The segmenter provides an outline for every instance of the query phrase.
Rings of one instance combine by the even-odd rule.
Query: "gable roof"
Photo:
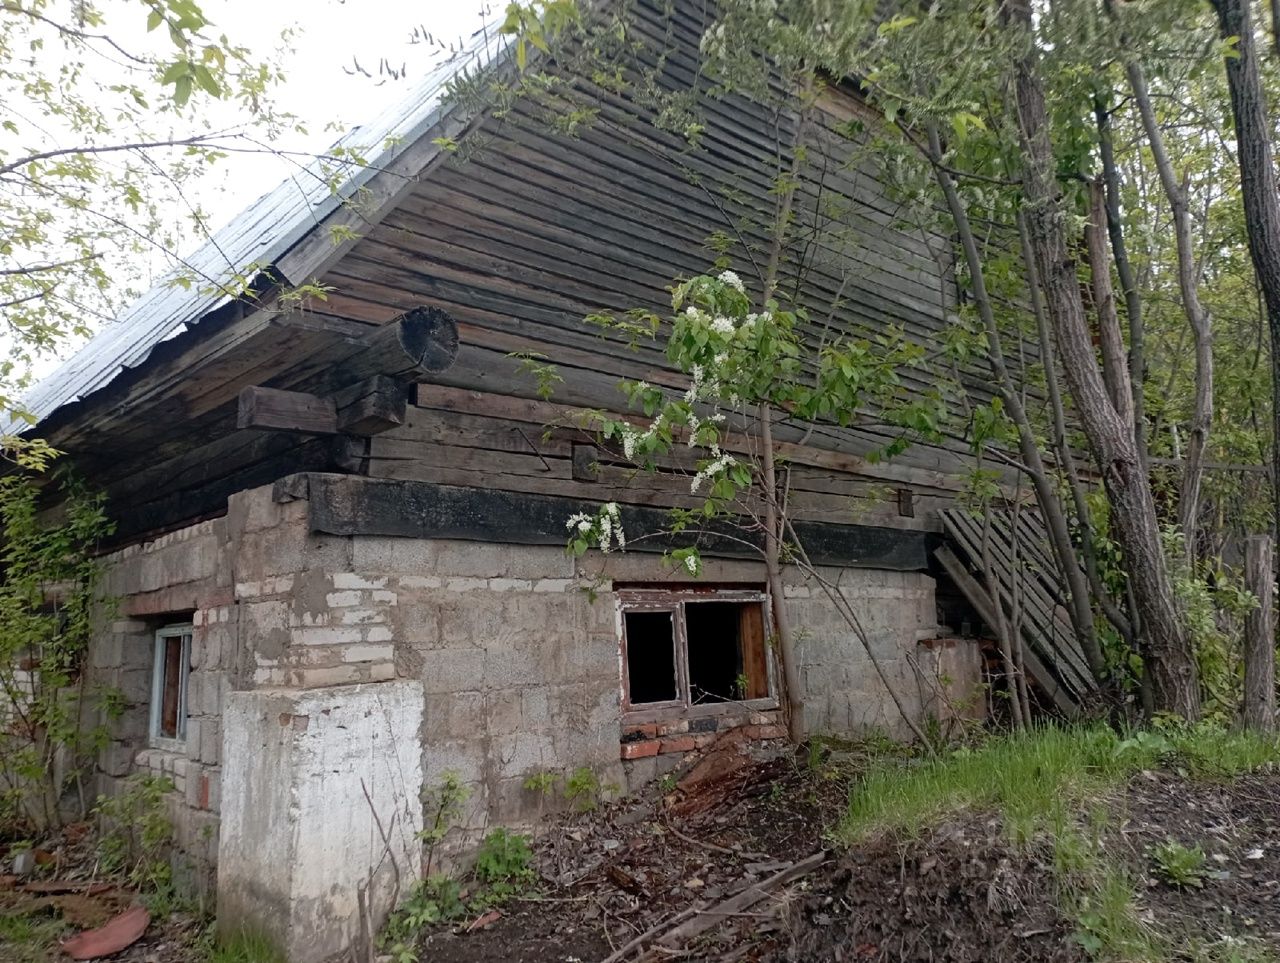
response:
[[[184,288],[173,283],[176,277],[193,274],[200,279],[225,280],[255,268],[258,273],[274,266],[292,249],[322,227],[324,220],[450,116],[455,103],[446,96],[450,83],[477,65],[494,64],[507,48],[506,37],[481,31],[462,50],[431,70],[403,100],[339,139],[329,151],[343,148],[363,156],[365,164],[352,164],[344,181],[334,190],[318,159],[283,181],[210,236],[190,257],[99,331],[72,356],[31,389],[23,398],[25,409],[39,421],[109,385],[119,375],[144,363],[157,345],[179,335],[234,298],[205,281]],[[289,278],[277,270],[272,276],[285,283],[300,283],[310,278]],[[20,433],[29,426],[16,421],[3,430]]]

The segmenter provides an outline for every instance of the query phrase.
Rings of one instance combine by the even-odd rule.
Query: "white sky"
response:
[[[351,127],[371,120],[408,94],[434,65],[465,44],[480,26],[497,27],[503,16],[507,0],[201,0],[202,9],[212,24],[209,34],[225,33],[232,43],[248,46],[253,59],[274,60],[283,30],[293,28],[292,51],[279,59],[287,80],[270,93],[275,106],[299,117],[308,129],[307,137],[292,135],[271,145],[282,151],[316,154],[322,152]],[[269,154],[231,153],[185,190],[188,202],[203,209],[216,230],[292,173],[302,158],[287,159]],[[167,49],[160,33],[144,34],[141,7],[127,0],[106,0],[116,34],[132,49]],[[200,108],[218,130],[233,128],[242,120],[235,106],[203,99]],[[55,353],[38,358],[30,370],[40,379],[83,344],[73,337]],[[159,250],[145,263],[133,262],[134,272],[157,279],[172,267],[172,261]],[[204,240],[193,232],[179,253],[187,254]],[[393,78],[379,72],[383,58],[402,76]],[[110,78],[101,74],[94,81],[104,86]],[[355,70],[357,62],[369,75]],[[185,211],[174,209],[176,219]]]
[[[295,27],[294,53],[283,60],[287,82],[272,95],[279,108],[298,115],[308,126],[310,137],[277,143],[282,150],[322,152],[346,129],[371,119],[403,97],[451,45],[455,50],[484,22],[490,24],[501,17],[506,1],[490,0],[203,0],[202,8],[216,27],[226,30],[234,42],[253,44],[255,35],[262,46],[254,48],[262,56],[269,56],[284,28]],[[213,215],[213,223],[220,225],[278,183],[289,171],[289,162],[267,156],[233,155],[214,168],[200,192],[201,205]],[[403,67],[406,75],[397,80],[379,76],[379,65],[384,57],[397,72]],[[432,34],[435,44],[409,42],[415,28],[422,34]],[[353,72],[355,60],[372,78]]]

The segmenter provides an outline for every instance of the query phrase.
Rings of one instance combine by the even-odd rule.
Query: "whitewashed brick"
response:
[[[379,644],[353,645],[342,648],[342,661],[347,663],[372,662],[390,660],[394,657],[394,645],[389,643]]]
[[[366,641],[364,631],[359,626],[328,627],[321,626],[315,626],[294,629],[291,635],[294,644],[311,645],[338,645],[356,643]]]
[[[488,579],[488,586],[490,590],[502,592],[515,591],[530,591],[532,588],[532,581],[524,579],[500,578]]]
[[[386,587],[388,579],[384,577],[370,579],[353,572],[341,572],[332,574],[332,584],[335,589],[382,589]]]

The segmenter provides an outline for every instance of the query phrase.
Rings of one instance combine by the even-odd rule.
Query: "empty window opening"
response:
[[[664,703],[674,708],[769,699],[771,694],[763,592],[736,590],[716,593],[646,590],[624,590],[623,601],[626,702],[637,710]]]
[[[629,700],[633,705],[676,701],[678,690],[674,612],[670,611],[630,611],[625,613],[625,633]]]
[[[156,633],[150,723],[151,744],[161,746],[176,746],[185,740],[187,725],[187,697],[192,629],[190,625],[177,625],[164,627]]]
[[[762,610],[760,603],[720,602],[690,602],[685,605],[685,619],[688,644],[688,666],[691,703],[735,701],[768,696],[767,666],[764,659]]]

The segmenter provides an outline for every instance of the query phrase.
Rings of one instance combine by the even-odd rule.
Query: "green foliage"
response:
[[[474,873],[481,890],[471,899],[473,906],[479,903],[492,907],[528,891],[535,877],[528,837],[499,827],[487,834],[478,850]]]
[[[41,490],[27,473],[0,476],[0,720],[0,786],[0,825],[29,818],[48,825],[60,820],[60,801],[66,786],[56,781],[54,757],[66,751],[74,762],[69,778],[78,778],[79,769],[106,739],[105,727],[87,725],[83,718],[85,701],[96,698],[108,716],[119,709],[119,694],[108,691],[87,692],[80,671],[97,619],[112,608],[108,600],[100,599],[101,565],[95,556],[99,541],[114,529],[103,513],[103,499],[66,474],[54,483],[65,498],[63,511],[56,520],[41,515],[38,501]]]
[[[116,4],[62,0],[6,3],[0,19],[0,309],[9,341],[7,357],[0,365],[0,417],[6,423],[21,410],[15,396],[27,383],[29,362],[83,336],[139,294],[158,258],[177,268],[179,252],[208,230],[208,215],[187,203],[189,184],[232,151],[255,151],[295,120],[272,109],[268,94],[281,75],[275,63],[257,61],[215,24],[196,0],[129,0]],[[205,112],[215,100],[235,104],[242,125],[229,131],[210,121]],[[179,271],[192,283],[239,290],[235,264],[229,278],[195,276],[185,267]]]
[[[516,57],[518,69],[522,72],[528,67],[528,50],[530,46],[545,54],[550,54],[549,42],[578,20],[578,10],[575,0],[531,0],[525,4],[513,0],[507,6],[505,19],[498,31],[503,34],[514,36]]]
[[[1150,925],[1143,920],[1136,905],[1134,881],[1122,870],[1094,854],[1080,871],[1071,875],[1065,884],[1067,890],[1066,909],[1077,925],[1074,937],[1091,958],[1102,960],[1160,960],[1168,957],[1167,951]]]
[[[1017,842],[1035,847],[1051,846],[1051,865],[1063,909],[1076,925],[1075,938],[1093,960],[1182,961],[1266,960],[1251,943],[1175,945],[1149,923],[1135,896],[1139,881],[1106,854],[1102,834],[1108,811],[1101,805],[1084,821],[1077,815],[1089,800],[1101,800],[1136,772],[1162,764],[1185,769],[1194,776],[1228,776],[1280,763],[1280,741],[1205,725],[1170,724],[1154,730],[1137,731],[1122,737],[1104,726],[1046,727],[994,737],[980,746],[909,764],[900,759],[881,758],[852,790],[848,812],[835,832],[847,844],[882,832],[916,834],[959,810],[998,813]],[[1155,848],[1151,854],[1158,873],[1173,885],[1194,886],[1205,876],[1203,852],[1170,842]]]
[[[1064,808],[1096,796],[1138,771],[1165,762],[1184,765],[1193,775],[1231,776],[1280,761],[1280,742],[1248,733],[1228,731],[1210,724],[1153,734],[1139,733],[1123,739],[1106,726],[1064,728],[1045,726],[991,740],[975,749],[966,748],[907,767],[895,762],[883,762],[871,770],[852,793],[849,808],[836,832],[847,843],[881,832],[917,833],[946,815],[963,809],[999,809],[1016,836],[1027,838],[1048,821],[1061,817]]]
[[[380,937],[380,946],[398,963],[413,963],[419,958],[413,944],[418,934],[425,928],[460,919],[467,915],[468,909],[462,898],[461,883],[447,875],[433,874],[418,882],[408,896],[389,918]]]
[[[203,963],[287,963],[285,956],[273,939],[267,934],[249,931],[245,931],[223,939],[214,939],[211,929],[203,954]]]
[[[418,838],[426,844],[425,870],[429,879],[433,867],[436,850],[453,826],[470,796],[470,789],[462,783],[458,774],[453,771],[445,771],[436,785],[424,788],[422,794],[424,821],[423,829],[418,833]]]
[[[175,790],[172,780],[145,773],[136,773],[124,781],[122,791],[112,796],[99,797],[95,811],[101,830],[97,848],[103,866],[108,872],[122,874],[136,887],[148,894],[171,895],[172,872],[169,860],[172,848],[173,829],[166,812],[165,795]]]
[[[541,771],[528,774],[521,784],[525,790],[534,792],[545,798],[553,794],[559,781],[559,774],[551,771]]]
[[[0,914],[0,947],[5,947],[15,960],[21,960],[25,963],[59,963],[66,958],[60,951],[55,952],[59,938],[66,936],[67,925],[61,920],[44,914],[5,912]]]
[[[533,379],[535,383],[538,396],[544,400],[548,400],[553,396],[556,389],[564,380],[554,365],[549,363],[545,354],[533,351],[512,353],[510,357],[519,360],[517,369],[519,373]]]
[[[1248,613],[1258,605],[1257,601],[1244,587],[1239,573],[1231,571],[1214,559],[1199,558],[1189,561],[1181,535],[1175,529],[1164,532],[1165,551],[1173,589],[1178,599],[1194,648],[1199,669],[1205,718],[1226,725],[1234,720],[1243,699],[1243,675],[1242,644],[1244,620]]]
[[[1201,887],[1207,874],[1205,866],[1206,857],[1200,846],[1188,847],[1173,839],[1169,839],[1152,848],[1151,855],[1156,873],[1166,882],[1177,887]]]
[[[615,784],[602,784],[595,772],[587,766],[576,768],[564,781],[564,797],[576,811],[582,812],[594,810],[603,800],[606,795],[619,792]]]
[[[642,423],[598,411],[591,422],[604,446],[645,472],[655,472],[681,448],[693,449],[696,457],[689,493],[701,502],[698,508],[671,512],[669,531],[682,534],[712,519],[749,514],[743,509],[753,498],[768,497],[766,469],[756,458],[728,451],[732,429],[764,408],[785,412],[789,420],[805,426],[828,421],[843,426],[876,423],[892,437],[867,457],[877,460],[900,454],[912,441],[937,438],[947,415],[940,391],[905,389],[903,373],[924,363],[924,350],[891,325],[870,338],[830,334],[816,344],[804,332],[812,322],[806,309],[771,298],[756,312],[742,280],[731,270],[699,275],[673,286],[671,318],[642,325],[595,314],[589,321],[621,337],[643,342],[663,338],[667,358],[690,382],[682,397],[645,382],[624,381],[620,387],[630,408],[647,420]],[[592,516],[580,513],[569,520],[568,552],[578,558],[591,548],[626,547],[616,504],[609,503]],[[702,567],[696,545],[682,545],[666,553],[670,566],[697,575]]]
[[[379,946],[397,963],[416,963],[418,956],[416,943],[423,930],[475,916],[531,891],[535,876],[528,837],[501,827],[486,834],[477,852],[476,862],[467,882],[442,873],[432,874],[417,883],[403,903],[392,913],[379,939]]]

